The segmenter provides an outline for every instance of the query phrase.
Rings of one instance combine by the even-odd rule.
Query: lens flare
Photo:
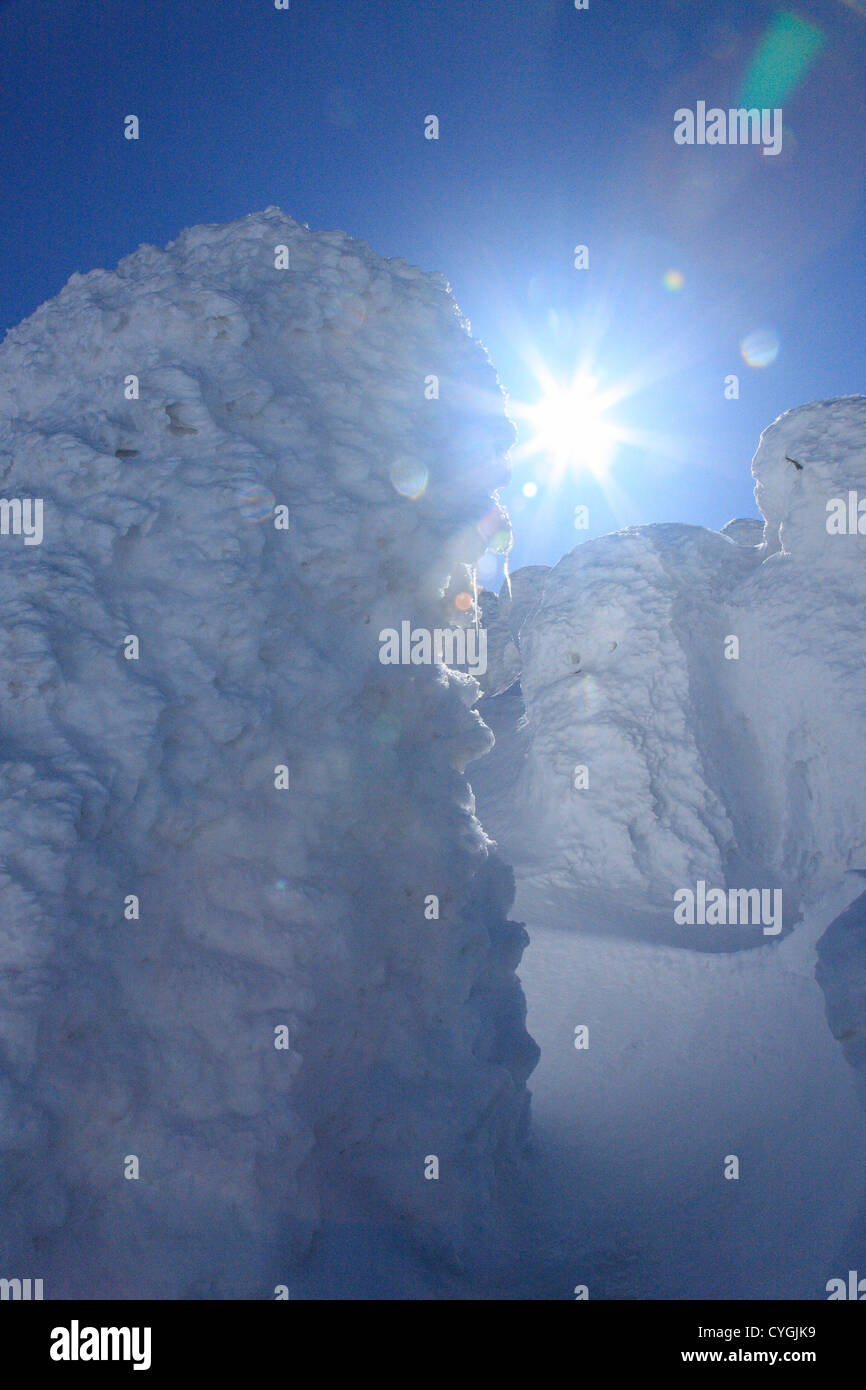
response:
[[[319,304],[325,325],[343,334],[353,333],[362,327],[365,321],[367,310],[364,301],[357,295],[328,291],[321,297]]]
[[[757,368],[764,368],[775,362],[780,349],[779,336],[771,329],[761,329],[752,331],[744,336],[740,344],[741,355],[748,365]]]
[[[499,554],[505,554],[510,550],[513,538],[508,514],[500,506],[495,506],[485,513],[478,524],[477,529],[488,549]]]
[[[271,516],[275,503],[275,496],[258,481],[249,479],[240,479],[236,486],[237,505],[244,520],[255,522],[261,522]]]
[[[411,500],[416,500],[422,496],[426,489],[428,481],[428,471],[418,460],[406,456],[396,459],[392,464],[390,470],[390,480],[396,491]]]
[[[488,587],[495,583],[500,571],[501,561],[501,556],[495,554],[488,550],[479,559],[476,566],[478,582],[482,587]]]
[[[662,280],[664,286],[668,291],[675,292],[681,290],[684,284],[684,276],[679,270],[671,269],[664,273]]]
[[[739,95],[738,106],[749,108],[768,108],[781,107],[786,99],[798,88],[828,40],[820,27],[791,12],[785,11],[776,14],[753,55]]]

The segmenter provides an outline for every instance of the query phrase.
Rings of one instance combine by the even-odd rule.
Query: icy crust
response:
[[[635,528],[583,544],[562,559],[546,576],[540,603],[522,630],[520,684],[525,705],[514,824],[495,821],[492,831],[520,869],[558,886],[574,904],[575,925],[588,891],[670,917],[674,891],[703,881],[715,887],[782,887],[788,927],[804,903],[837,884],[848,869],[866,867],[866,748],[862,736],[866,690],[862,657],[866,535],[829,533],[827,503],[855,491],[866,497],[866,398],[850,397],[792,409],[764,432],[752,466],[766,526],[762,545],[758,522],[741,519],[719,533],[680,524]],[[478,780],[499,777],[495,754]],[[732,636],[738,641],[739,657],[726,659]]]
[[[0,1274],[42,1276],[47,1296],[263,1297],[306,1276],[320,1231],[398,1229],[402,1245],[449,1251],[455,1268],[477,1250],[522,1141],[533,1048],[515,972],[526,934],[506,918],[514,889],[477,821],[462,767],[491,743],[473,704],[478,685],[445,668],[381,666],[377,633],[404,620],[441,625],[449,574],[485,549],[477,524],[506,475],[510,428],[494,373],[441,281],[336,233],[314,233],[273,208],[230,225],[194,227],[163,251],[146,245],[113,270],[77,275],[0,345],[0,466],[4,496],[44,498],[43,544],[0,538],[3,916],[0,948]],[[319,1292],[356,1297],[366,1273],[349,1261],[343,1286]],[[414,500],[391,481],[427,477]],[[124,919],[127,895],[139,895],[140,921]],[[424,1180],[426,1156],[438,1156],[441,1179]],[[288,507],[289,530],[274,527],[274,504]],[[124,1180],[126,1156],[139,1158],[139,1180]],[[424,917],[429,894],[440,897],[439,921]],[[123,398],[129,374],[139,377],[140,399]],[[439,376],[439,400],[424,399],[428,376]],[[123,657],[130,633],[140,641],[139,660]],[[278,245],[289,248],[289,269],[274,268]],[[289,768],[289,790],[275,788],[277,766]],[[281,1024],[289,1027],[287,1051],[273,1045]]]

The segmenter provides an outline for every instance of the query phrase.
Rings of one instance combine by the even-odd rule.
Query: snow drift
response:
[[[382,666],[377,634],[406,620],[433,628],[454,622],[453,579],[485,549],[484,528],[512,436],[493,371],[442,281],[335,233],[313,233],[273,208],[230,225],[192,228],[164,251],[145,245],[112,270],[77,275],[0,346],[0,466],[5,500],[42,499],[45,535],[38,546],[11,530],[0,538],[3,916],[0,937],[0,1274],[44,1278],[46,1297],[273,1297],[276,1285],[340,1298],[409,1287],[409,1247],[457,1270],[492,1258],[488,1239],[523,1145],[528,1077],[536,1058],[515,969],[527,936],[507,915],[514,888],[478,822],[462,767],[492,741],[475,710],[475,681],[441,666]]]

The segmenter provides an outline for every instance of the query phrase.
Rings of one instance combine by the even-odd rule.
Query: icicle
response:
[[[508,564],[508,555],[507,552],[504,556],[504,578],[507,589],[509,601],[513,599],[512,589]]]

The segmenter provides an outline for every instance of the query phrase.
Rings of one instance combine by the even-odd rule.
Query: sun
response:
[[[563,383],[548,377],[542,383],[543,393],[536,403],[519,407],[519,417],[528,424],[530,436],[519,452],[525,457],[543,452],[550,461],[555,479],[570,471],[588,470],[599,478],[607,474],[621,435],[617,426],[605,416],[612,402],[611,394],[600,391],[597,378],[581,370],[570,381]]]

